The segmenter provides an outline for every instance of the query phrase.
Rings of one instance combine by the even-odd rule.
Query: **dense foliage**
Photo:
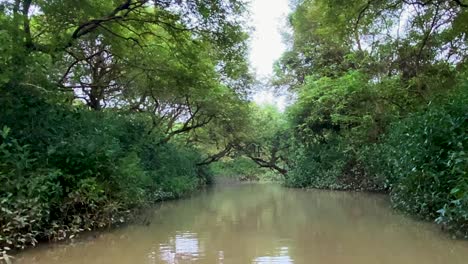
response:
[[[137,209],[160,200],[180,197],[212,181],[208,165],[225,155],[224,149],[243,136],[231,128],[246,122],[248,105],[247,97],[252,80],[246,59],[248,34],[244,25],[245,2],[236,0],[168,1],[128,0],[114,1],[104,0],[54,1],[8,0],[0,2],[0,180],[0,258],[7,258],[9,251],[36,244],[39,239],[65,239],[83,231],[124,222]]]
[[[198,174],[196,164],[201,158],[199,153],[191,148],[174,143],[158,145],[161,136],[146,133],[152,123],[142,115],[123,114],[117,115],[111,112],[94,113],[77,107],[67,107],[45,103],[39,98],[25,98],[17,94],[11,102],[1,101],[2,118],[0,178],[2,183],[1,198],[1,242],[6,244],[11,248],[21,248],[28,244],[35,244],[37,239],[51,238],[62,239],[81,231],[123,222],[128,216],[127,210],[164,199],[179,197],[205,183],[207,179]],[[12,112],[9,103],[14,103],[17,107]]]
[[[224,177],[229,180],[252,181],[270,181],[281,180],[275,173],[268,169],[259,167],[255,162],[248,158],[243,156],[239,156],[237,157],[226,157],[216,163],[213,163],[210,167],[212,174],[216,176],[218,180],[222,181]]]
[[[66,239],[81,231],[125,222],[134,210],[161,200],[180,197],[212,181],[212,174],[247,179],[282,177],[287,186],[307,188],[327,188],[345,190],[388,191],[395,207],[423,218],[431,219],[460,236],[468,237],[468,7],[461,1],[377,1],[307,0],[291,1],[294,10],[289,19],[292,31],[288,37],[289,47],[275,66],[274,86],[293,95],[294,101],[283,113],[272,106],[258,106],[247,101],[253,82],[247,62],[245,3],[240,0],[117,0],[38,1],[34,0],[0,1],[0,197],[0,258],[8,258],[9,251],[36,244],[39,239]]]
[[[394,206],[413,215],[433,220],[460,236],[468,237],[467,191],[468,171],[467,145],[468,105],[467,38],[468,12],[467,5],[460,1],[345,1],[304,0],[291,2],[295,9],[289,19],[292,30],[289,40],[290,48],[276,64],[276,74],[272,82],[280,89],[286,89],[296,95],[296,100],[286,111],[290,131],[288,172],[285,177],[286,185],[296,187],[328,188],[346,190],[390,191]]]
[[[390,131],[385,137],[382,143],[370,150],[369,166],[374,169],[376,174],[382,174],[390,187],[392,201],[395,206],[412,214],[418,215],[431,219],[437,218],[437,222],[454,231],[458,236],[468,237],[468,211],[467,202],[468,158],[466,150],[468,149],[468,92],[457,92],[457,97],[447,99],[434,106],[429,106],[423,111],[415,113],[400,121],[392,124]],[[463,89],[467,89],[466,85]]]

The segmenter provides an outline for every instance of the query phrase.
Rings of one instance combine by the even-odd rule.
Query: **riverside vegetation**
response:
[[[285,112],[290,127],[287,131],[291,134],[289,161],[286,165],[290,168],[285,180],[286,185],[294,187],[328,188],[346,190],[388,191],[395,207],[417,217],[433,220],[459,237],[468,237],[468,54],[467,49],[468,5],[462,1],[371,1],[306,0],[295,2],[289,21],[293,31],[290,37],[290,47],[277,64],[274,82],[278,87],[289,90],[297,95],[297,101]]]
[[[240,1],[147,1],[143,0],[113,1],[102,0],[68,1],[42,1],[21,0],[0,2],[0,183],[0,257],[8,257],[8,252],[36,244],[39,240],[59,240],[75,236],[79,232],[126,222],[134,210],[161,200],[177,198],[194,191],[212,180],[208,165],[224,156],[223,142],[237,137],[233,127],[242,123],[249,104],[246,99],[247,89],[252,80],[245,58],[247,33],[243,26],[245,4]]]
[[[284,34],[289,47],[276,64],[270,85],[294,95],[293,103],[282,113],[272,106],[257,106],[248,100],[255,84],[246,59],[247,50],[246,3],[240,0],[163,1],[129,0],[116,1],[98,0],[54,1],[17,0],[0,3],[0,247],[0,256],[7,258],[9,251],[35,244],[39,241],[70,238],[80,232],[125,222],[134,210],[161,200],[181,197],[211,182],[214,175],[280,177],[286,186],[295,187],[389,192],[394,207],[416,216],[434,221],[459,237],[468,237],[468,6],[462,1],[370,1],[308,0],[290,1],[293,8],[288,20],[293,32]]]

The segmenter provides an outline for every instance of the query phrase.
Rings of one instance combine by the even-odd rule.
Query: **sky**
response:
[[[281,30],[286,24],[287,15],[291,12],[288,5],[288,0],[251,0],[250,8],[252,25],[254,27],[254,31],[250,41],[250,62],[257,75],[257,78],[261,80],[267,78],[272,75],[273,64],[282,54],[285,51],[286,47],[282,40],[281,34]],[[267,90],[257,92],[254,96],[254,101],[260,104],[276,104],[282,111],[286,106],[286,97],[274,95],[272,91]]]

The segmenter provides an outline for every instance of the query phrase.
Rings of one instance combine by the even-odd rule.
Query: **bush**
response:
[[[265,168],[261,168],[253,161],[249,158],[242,156],[233,158],[227,157],[218,162],[214,163],[210,165],[211,174],[220,177],[232,178],[243,181],[257,181],[261,180],[272,181],[278,180],[279,177],[277,173]]]
[[[325,144],[313,144],[308,147],[297,148],[294,159],[294,165],[292,169],[288,174],[285,180],[286,186],[303,188],[307,187],[316,188],[339,188],[343,186],[338,186],[338,180],[345,163],[345,155],[341,148],[338,140],[334,139]]]
[[[415,215],[429,219],[437,218],[437,222],[454,231],[464,236],[468,236],[468,207],[466,202],[468,198],[468,155],[466,151],[468,147],[468,93],[463,91],[457,94],[457,98],[429,107],[424,111],[413,115],[393,125],[383,143],[378,146],[380,150],[378,162],[382,162],[383,166],[376,166],[378,173],[386,175],[391,192],[392,201],[396,207]]]
[[[194,149],[188,148],[183,149],[174,145],[169,144],[162,146],[146,145],[142,155],[145,169],[150,172],[151,178],[155,179],[154,184],[162,187],[162,192],[163,198],[177,198],[186,194],[192,191],[199,186],[205,184],[208,180],[199,174],[196,164],[200,159],[199,155]]]
[[[38,239],[63,239],[78,232],[124,222],[129,214],[130,210],[164,199],[180,197],[194,190],[208,181],[209,174],[205,172],[202,177],[199,173],[204,169],[195,165],[201,158],[195,150],[175,143],[159,144],[162,138],[155,133],[149,134],[150,119],[143,115],[112,112],[94,112],[78,107],[61,106],[41,99],[40,94],[36,97],[25,96],[21,91],[11,90],[0,98],[0,122],[2,130],[0,134],[0,181],[2,185],[0,192],[0,252],[35,244]]]
[[[385,129],[389,131],[376,141],[363,140],[366,131],[373,127],[360,126],[349,130],[325,134],[323,141],[307,141],[308,145],[296,147],[296,154],[293,158],[294,165],[286,179],[285,184],[294,187],[302,187],[361,190],[390,190],[392,203],[396,207],[408,213],[427,219],[433,220],[460,236],[468,237],[468,90],[464,87],[451,91],[452,95],[443,97],[399,121],[393,122]]]
[[[360,191],[364,190],[371,191],[381,191],[384,187],[381,179],[368,173],[363,163],[359,157],[358,152],[361,147],[354,145],[350,139],[344,136],[335,135],[334,137],[330,137],[328,141],[312,144],[307,147],[296,147],[296,152],[293,158],[294,163],[291,170],[288,174],[284,184],[291,187],[308,188],[332,189],[339,190],[353,190]]]

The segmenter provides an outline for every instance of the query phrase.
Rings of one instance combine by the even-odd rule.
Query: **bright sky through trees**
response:
[[[257,73],[261,78],[272,74],[272,64],[279,58],[286,48],[282,41],[281,34],[281,27],[284,27],[286,22],[286,18],[289,12],[288,1],[286,0],[252,0],[251,5],[251,11],[253,26],[256,28],[251,39],[251,50],[250,59],[253,67],[256,69]]]
[[[286,48],[282,40],[281,31],[286,25],[286,20],[287,16],[290,11],[288,4],[288,0],[251,0],[251,10],[252,22],[255,30],[251,38],[250,63],[255,70],[260,80],[272,74],[273,63],[279,58]],[[276,96],[270,91],[261,91],[254,95],[254,101],[260,104],[276,104],[280,109],[284,109],[285,105],[285,98]]]

